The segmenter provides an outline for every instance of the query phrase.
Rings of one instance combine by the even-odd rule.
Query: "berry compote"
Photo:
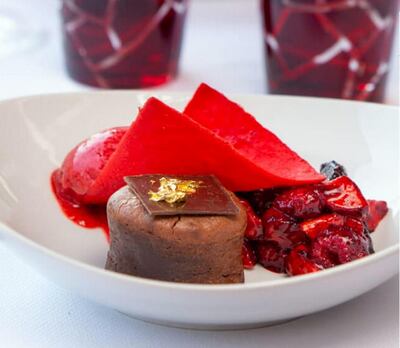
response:
[[[346,174],[345,168],[336,162],[332,161],[322,165],[321,171],[327,178],[323,183],[288,188],[265,190],[259,190],[240,194],[242,204],[246,206],[248,217],[248,227],[245,233],[245,240],[243,250],[243,261],[245,269],[252,269],[257,262],[270,271],[292,275],[297,275],[314,272],[349,262],[366,256],[374,252],[370,235],[376,228],[389,210],[385,201],[366,200],[358,187]]]

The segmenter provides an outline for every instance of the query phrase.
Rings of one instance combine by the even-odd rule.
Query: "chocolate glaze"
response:
[[[239,283],[244,281],[243,267],[241,255],[244,231],[247,223],[246,212],[237,199],[232,193],[228,193],[239,210],[236,215],[223,216],[217,215],[195,215],[151,216],[132,190],[126,186],[112,195],[109,200],[107,210],[111,242],[106,265],[106,269],[142,277],[175,282],[200,283],[216,284],[221,283]]]

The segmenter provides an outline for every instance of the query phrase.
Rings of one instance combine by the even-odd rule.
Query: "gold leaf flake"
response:
[[[164,201],[171,204],[182,202],[186,200],[187,196],[192,194],[196,192],[202,181],[186,180],[182,180],[174,178],[167,178],[163,177],[159,179],[160,185],[157,192],[149,191],[148,193],[150,197],[149,199],[155,202]]]

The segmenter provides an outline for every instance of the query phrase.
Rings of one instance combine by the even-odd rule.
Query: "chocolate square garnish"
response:
[[[158,216],[167,215],[233,215],[237,214],[239,210],[229,194],[215,176],[211,175],[173,175],[150,174],[144,175],[128,176],[124,178],[125,182],[129,185],[130,189],[135,193],[148,212],[152,215]],[[163,200],[157,201],[150,199],[153,193],[158,193],[160,186],[160,178],[171,179],[176,179],[184,181],[189,180],[198,183],[194,192],[186,195],[185,199],[179,202],[169,203]]]

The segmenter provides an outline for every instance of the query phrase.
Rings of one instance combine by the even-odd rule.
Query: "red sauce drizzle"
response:
[[[101,228],[104,232],[108,240],[109,238],[109,231],[106,213],[106,205],[86,205],[78,202],[64,189],[59,181],[59,170],[55,170],[51,176],[51,188],[62,211],[67,218],[79,226],[86,228]]]

